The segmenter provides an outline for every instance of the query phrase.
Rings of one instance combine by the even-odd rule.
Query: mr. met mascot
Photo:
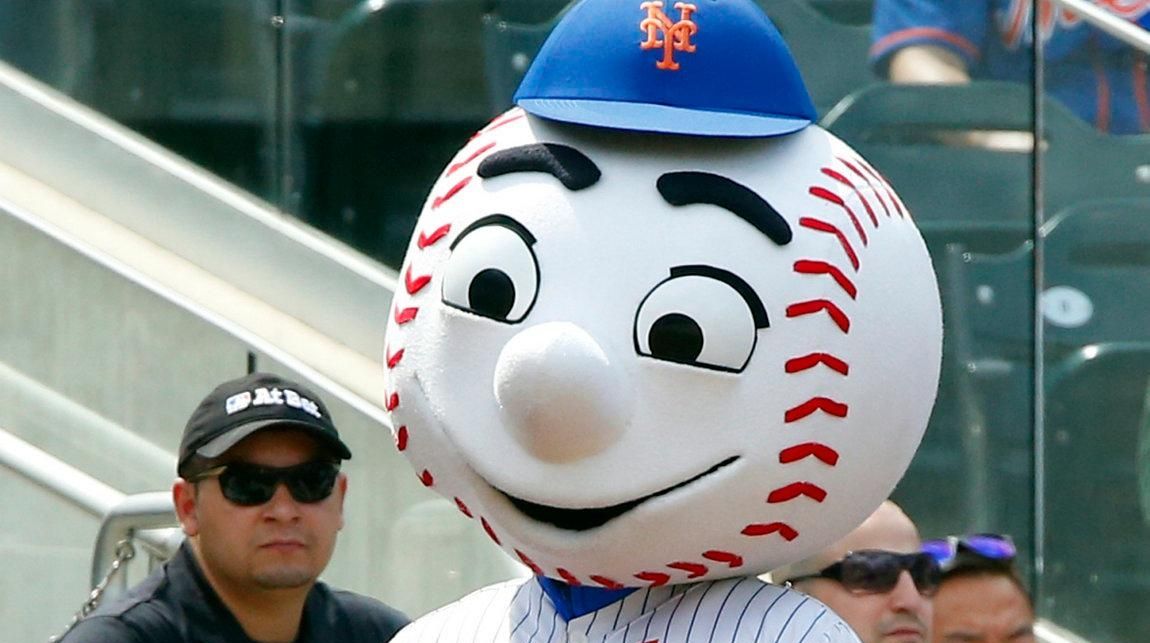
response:
[[[642,1],[586,0],[572,8],[550,36],[516,94],[517,105],[475,135],[444,170],[430,193],[408,251],[387,329],[387,398],[397,443],[424,484],[441,494],[535,576],[479,590],[416,621],[397,641],[586,641],[615,643],[858,640],[836,614],[802,593],[756,580],[754,575],[804,557],[848,533],[888,496],[913,456],[927,423],[938,381],[941,344],[940,304],[930,259],[909,212],[878,171],[818,125],[799,72],[778,33],[753,0]]]

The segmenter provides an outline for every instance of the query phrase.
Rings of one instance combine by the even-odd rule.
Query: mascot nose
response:
[[[501,407],[507,426],[517,440],[534,456],[550,462],[568,462],[588,457],[605,450],[619,438],[631,416],[631,397],[617,368],[613,366],[599,344],[583,329],[568,322],[551,322],[529,328],[512,338],[501,351],[494,375],[494,393]]]

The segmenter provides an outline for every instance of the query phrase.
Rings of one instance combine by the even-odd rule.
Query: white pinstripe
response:
[[[396,643],[639,643],[654,641],[661,643],[858,643],[858,638],[840,618],[819,602],[801,593],[748,577],[639,590],[619,601],[567,622],[561,619],[535,579],[518,579],[484,588],[419,619],[398,634]]]

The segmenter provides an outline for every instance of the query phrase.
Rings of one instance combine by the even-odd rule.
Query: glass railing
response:
[[[1040,368],[1043,398],[1038,450],[1042,565],[1038,577],[1040,609],[1071,629],[1089,633],[1093,640],[1116,643],[1139,640],[1150,631],[1150,552],[1150,509],[1144,489],[1150,488],[1150,390],[1150,305],[1150,133],[1147,61],[1150,57],[1150,3],[1058,1],[1038,21],[1044,32],[1042,88],[1050,100],[1041,128],[1050,144],[1040,150],[1041,242],[1038,265],[1042,338]]]

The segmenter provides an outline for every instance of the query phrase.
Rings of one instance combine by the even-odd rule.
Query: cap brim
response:
[[[309,423],[282,419],[267,419],[250,422],[233,428],[196,449],[195,454],[208,458],[215,458],[221,456],[238,443],[255,432],[272,427],[297,428],[303,429],[316,438],[333,449],[334,453],[342,459],[346,460],[351,458],[350,450],[341,440]]]
[[[653,104],[601,100],[521,98],[516,103],[529,113],[539,117],[577,124],[618,129],[684,135],[749,138],[778,136],[793,133],[810,125],[812,121],[807,118],[756,114],[740,112],[701,110]]]

